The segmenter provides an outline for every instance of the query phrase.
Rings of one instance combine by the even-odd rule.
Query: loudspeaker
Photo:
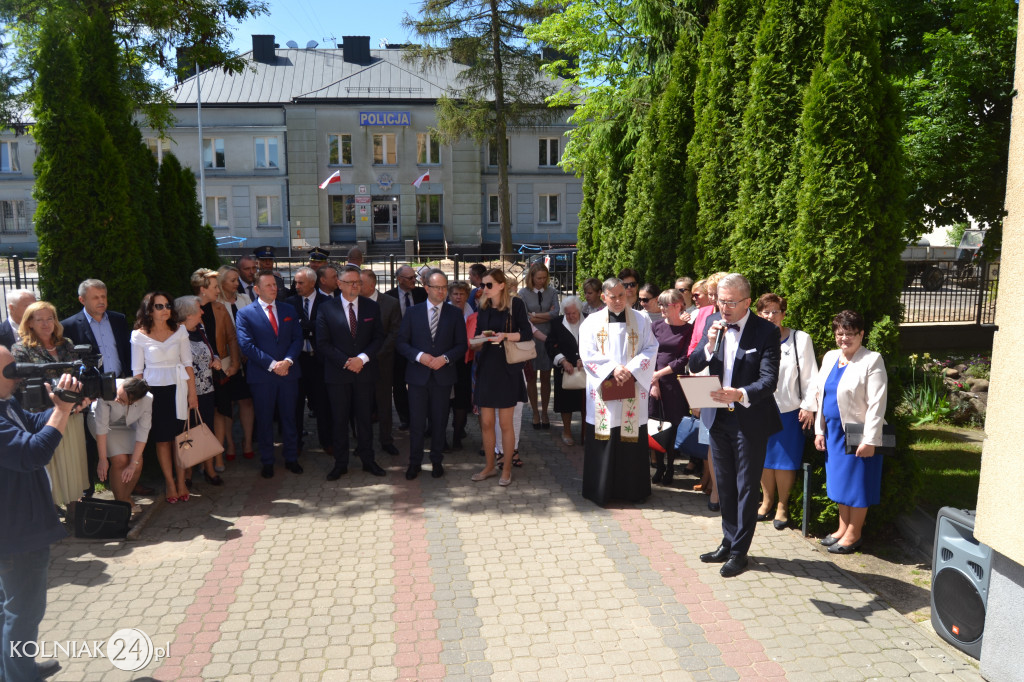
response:
[[[945,507],[938,511],[934,547],[931,598],[931,622],[936,632],[949,643],[980,661],[991,567],[991,548],[974,539],[975,516],[976,512]]]

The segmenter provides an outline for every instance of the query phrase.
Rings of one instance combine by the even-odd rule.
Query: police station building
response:
[[[254,36],[249,66],[236,75],[209,68],[171,89],[177,123],[165,140],[143,131],[155,155],[170,150],[198,174],[200,157],[204,172],[206,218],[218,236],[243,237],[250,244],[288,245],[289,229],[293,247],[363,242],[402,253],[407,239],[419,247],[478,248],[499,242],[497,195],[497,148],[467,139],[448,146],[429,133],[436,124],[434,105],[440,96],[458,90],[457,75],[467,67],[453,62],[429,70],[404,58],[401,48],[370,49],[368,37],[346,37],[340,48],[278,48],[272,36]],[[508,132],[512,241],[542,244],[575,242],[582,181],[557,165],[566,142],[568,110],[552,124]]]

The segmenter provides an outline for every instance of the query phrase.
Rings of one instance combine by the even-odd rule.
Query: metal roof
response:
[[[202,105],[224,105],[283,104],[297,101],[378,100],[435,100],[444,94],[459,89],[458,75],[469,67],[451,62],[424,70],[415,62],[405,61],[402,49],[384,49],[370,50],[371,60],[370,64],[355,64],[343,61],[343,49],[289,49],[276,49],[276,65],[253,61],[251,51],[243,55],[248,61],[248,66],[240,73],[226,73],[219,68],[209,69],[187,79],[167,91],[173,102],[183,105],[195,104],[197,83],[202,87]]]

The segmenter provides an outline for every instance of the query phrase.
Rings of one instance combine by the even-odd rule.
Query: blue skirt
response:
[[[826,412],[825,433],[827,447],[826,464],[826,491],[829,498],[839,504],[861,508],[879,503],[883,463],[883,456],[877,454],[869,458],[861,458],[845,452],[845,434],[840,420],[828,418]]]
[[[771,435],[768,441],[766,458],[764,468],[776,470],[800,470],[805,442],[804,434],[798,418],[799,409],[792,411],[780,414],[783,426],[783,430]]]

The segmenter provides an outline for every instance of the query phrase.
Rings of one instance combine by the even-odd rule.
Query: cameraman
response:
[[[13,394],[18,380],[5,378],[1,371],[15,359],[9,350],[0,347],[0,520],[0,601],[2,628],[0,635],[0,678],[10,682],[33,681],[51,676],[61,668],[55,658],[37,664],[33,658],[12,656],[12,644],[37,641],[39,625],[45,612],[50,545],[66,536],[66,531],[57,516],[45,467],[50,461],[61,440],[74,404],[62,401],[48,388],[54,407],[44,412],[34,414],[23,411]],[[57,387],[81,392],[81,384],[69,375],[62,375]]]

